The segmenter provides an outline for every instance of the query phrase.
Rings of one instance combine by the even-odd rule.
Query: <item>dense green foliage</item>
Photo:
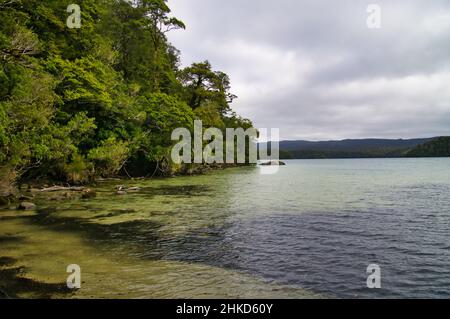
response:
[[[407,153],[407,157],[450,157],[450,137],[439,137],[427,143],[418,146]]]
[[[5,179],[46,177],[69,182],[82,182],[94,177],[128,173],[127,168],[138,174],[134,168],[156,166],[164,173],[170,173],[172,168],[170,164],[171,131],[178,127],[192,127],[194,119],[204,120],[205,126],[228,127],[249,127],[252,123],[235,115],[229,105],[235,97],[230,91],[230,81],[227,75],[213,70],[209,62],[205,61],[183,69],[179,66],[179,52],[167,40],[166,33],[172,30],[185,28],[184,23],[171,16],[165,0],[136,0],[131,2],[123,0],[76,0],[81,9],[81,29],[71,29],[65,24],[68,17],[67,6],[75,1],[53,0],[0,0],[0,174]]]

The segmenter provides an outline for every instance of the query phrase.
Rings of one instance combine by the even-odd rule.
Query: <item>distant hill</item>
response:
[[[314,142],[301,140],[297,141],[284,141],[280,142],[280,159],[309,159],[332,158],[390,158],[412,156],[437,156],[435,154],[448,154],[439,156],[450,156],[448,152],[449,141],[450,137],[436,137],[434,138],[406,139],[351,139],[339,141],[324,141]]]
[[[411,150],[407,152],[406,156],[411,157],[450,157],[450,137],[440,137],[428,142],[417,146]]]

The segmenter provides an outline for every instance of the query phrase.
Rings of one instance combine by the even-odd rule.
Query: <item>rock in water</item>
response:
[[[284,166],[287,164],[283,162],[278,160],[273,160],[268,162],[259,164],[262,166]]]
[[[28,202],[22,202],[18,207],[19,210],[32,210],[36,208],[36,205],[34,203]]]

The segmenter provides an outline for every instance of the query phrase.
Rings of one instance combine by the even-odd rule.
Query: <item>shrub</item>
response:
[[[91,150],[88,155],[88,159],[93,162],[95,175],[105,176],[109,176],[118,173],[125,163],[130,153],[129,148],[129,143],[122,141],[117,141],[115,137],[110,137],[110,138],[102,142],[100,146]]]

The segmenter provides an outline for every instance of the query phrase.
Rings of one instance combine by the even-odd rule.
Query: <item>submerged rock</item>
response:
[[[6,206],[10,204],[10,197],[8,196],[0,196],[0,206]]]
[[[17,200],[17,195],[15,192],[11,190],[3,191],[0,190],[0,206],[7,206]]]
[[[262,166],[284,166],[287,164],[283,162],[278,160],[273,160],[268,162],[259,164]]]
[[[84,191],[81,198],[84,199],[91,199],[96,197],[97,195],[97,194],[94,190],[88,189]]]
[[[0,268],[0,277],[2,280],[2,287],[0,287],[0,298],[8,298],[17,299],[22,295],[27,295],[27,298],[48,299],[57,294],[61,294],[68,297],[74,292],[67,287],[66,283],[48,283],[26,278],[26,268],[23,266],[12,266],[4,269]]]
[[[20,203],[17,209],[20,210],[32,210],[36,208],[36,205],[34,203],[28,202],[23,202],[21,203]]]

